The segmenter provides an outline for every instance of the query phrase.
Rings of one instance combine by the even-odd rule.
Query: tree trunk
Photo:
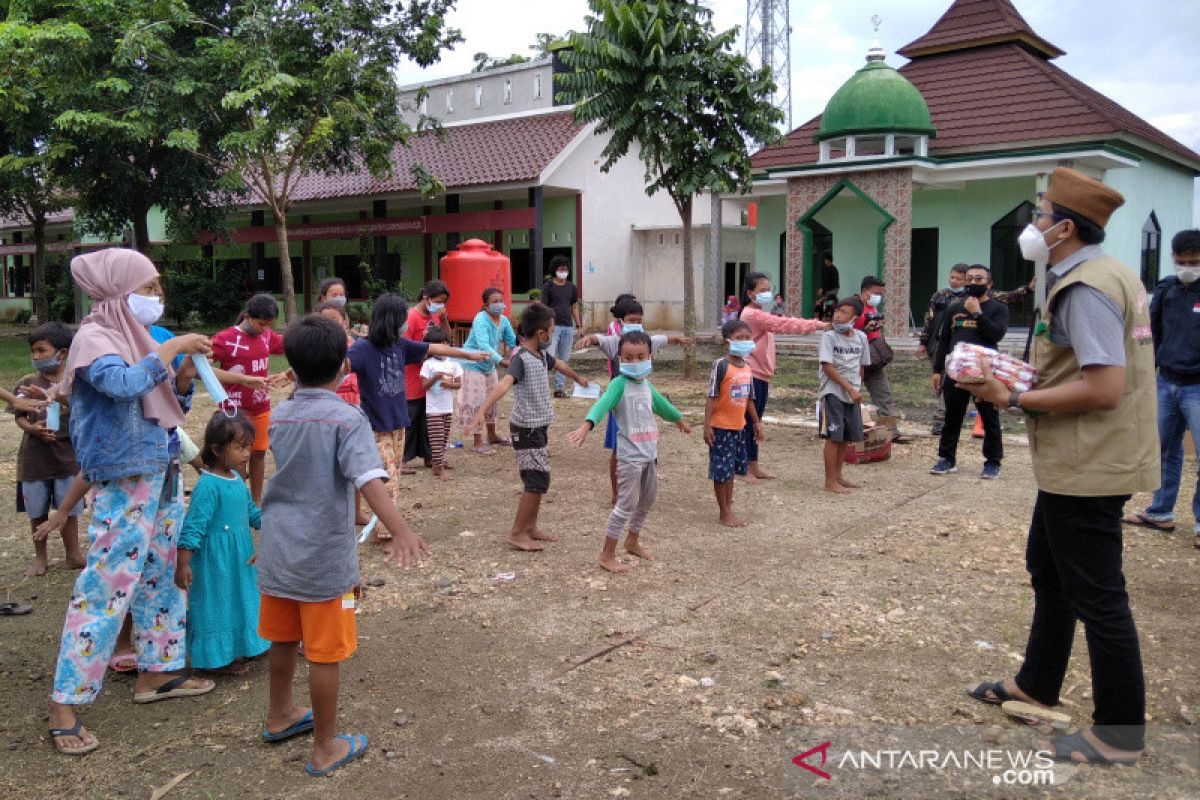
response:
[[[33,232],[35,248],[32,261],[32,284],[33,310],[40,325],[50,320],[49,299],[46,288],[46,274],[45,259],[46,247],[45,236],[46,214],[40,211],[34,214],[33,225]]]
[[[696,332],[695,285],[695,275],[692,246],[692,210],[693,198],[689,196],[680,200],[678,206],[683,226],[684,306],[684,336],[694,339]],[[693,379],[697,377],[696,362],[696,346],[694,342],[684,347],[684,378]]]
[[[285,213],[281,214],[273,210],[273,215],[278,240],[282,290],[284,302],[284,314],[286,322],[290,322],[298,317],[297,307],[288,238],[287,218]]]
[[[149,211],[149,207],[143,209],[139,209],[134,215],[132,222],[136,249],[148,257],[150,253],[150,244],[148,232],[148,225],[147,216]]]

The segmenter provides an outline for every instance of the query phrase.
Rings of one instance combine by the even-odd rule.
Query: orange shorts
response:
[[[303,641],[306,659],[316,663],[336,663],[344,660],[355,652],[357,645],[355,611],[356,600],[352,591],[342,596],[323,602],[306,602],[260,594],[259,635],[268,641],[282,643]]]
[[[255,437],[251,449],[255,452],[264,452],[270,449],[269,440],[269,430],[271,419],[271,413],[269,409],[256,415],[245,414],[245,415],[255,428]]]

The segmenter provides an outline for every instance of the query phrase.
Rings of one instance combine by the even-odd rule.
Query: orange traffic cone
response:
[[[984,429],[981,415],[976,414],[972,433],[972,437],[978,439],[984,438]]]

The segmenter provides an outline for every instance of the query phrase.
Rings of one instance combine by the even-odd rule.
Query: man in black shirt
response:
[[[817,318],[826,321],[832,317],[832,313],[837,301],[837,295],[840,289],[840,277],[838,268],[834,265],[831,253],[824,253],[822,257],[823,264],[817,299]]]
[[[956,344],[963,342],[996,349],[1007,331],[1009,316],[1008,306],[991,298],[989,294],[992,284],[991,272],[986,266],[976,264],[967,270],[965,299],[954,303],[945,311],[934,363],[933,388],[943,394],[946,409],[945,420],[939,443],[939,460],[931,470],[931,474],[940,475],[956,472],[956,454],[963,421],[971,395],[952,381],[944,380],[946,357]],[[985,479],[998,479],[1003,455],[1002,436],[998,409],[992,404],[975,399],[976,407],[984,425],[983,451],[985,462],[981,477]]]
[[[579,297],[577,287],[570,280],[570,260],[561,254],[551,260],[552,279],[545,282],[542,287],[541,302],[554,311],[555,325],[548,351],[564,363],[568,363],[573,348],[575,327],[583,328],[578,305]],[[556,397],[565,397],[565,376],[556,369],[554,376]]]

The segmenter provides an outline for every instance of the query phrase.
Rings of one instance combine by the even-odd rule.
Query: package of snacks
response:
[[[1009,388],[1019,391],[1028,391],[1036,384],[1038,377],[1036,368],[1024,361],[1005,353],[976,345],[959,342],[947,357],[946,364],[946,374],[950,379],[962,384],[977,384],[983,382],[982,363],[985,358],[992,369],[992,374]]]

